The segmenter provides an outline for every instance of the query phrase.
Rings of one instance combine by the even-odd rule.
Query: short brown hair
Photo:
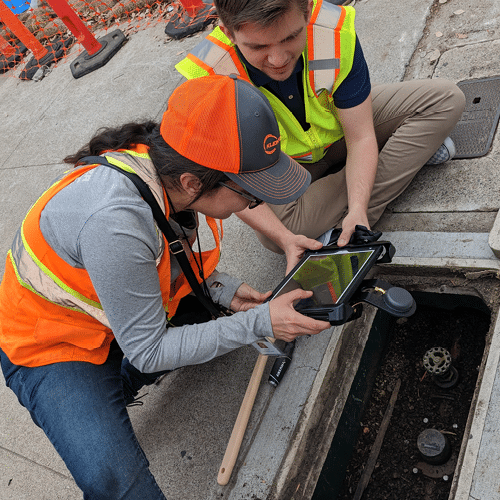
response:
[[[219,17],[226,28],[232,33],[239,30],[246,24],[257,24],[263,27],[268,27],[293,8],[294,4],[307,17],[309,0],[213,0]]]

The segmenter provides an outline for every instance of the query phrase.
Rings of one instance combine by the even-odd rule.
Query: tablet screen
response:
[[[297,270],[284,282],[279,290],[275,293],[275,297],[282,294],[298,288],[314,291],[312,297],[301,301],[294,306],[298,310],[304,308],[333,305],[337,304],[344,296],[350,285],[357,276],[361,274],[374,252],[374,249],[360,249],[359,251],[345,250],[338,250],[330,254],[325,253],[308,256]]]

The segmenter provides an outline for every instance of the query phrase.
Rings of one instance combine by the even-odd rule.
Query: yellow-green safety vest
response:
[[[305,131],[290,110],[273,94],[263,87],[259,87],[271,103],[279,124],[282,150],[302,163],[313,163],[322,159],[330,145],[343,137],[343,132],[335,108],[332,95],[352,69],[356,37],[354,26],[355,10],[351,7],[336,6],[322,0],[316,0],[307,30],[307,43],[302,55],[304,59],[303,83],[306,120],[310,125],[309,130]],[[189,79],[215,74],[236,74],[250,81],[247,70],[238,56],[233,43],[217,27],[181,61],[175,67],[184,76]]]

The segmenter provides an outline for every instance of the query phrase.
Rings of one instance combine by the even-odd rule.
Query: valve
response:
[[[459,376],[458,371],[451,365],[451,356],[448,350],[443,347],[433,347],[424,354],[423,361],[423,365],[427,373],[431,375],[435,384],[442,388],[448,389],[453,387],[457,384]]]

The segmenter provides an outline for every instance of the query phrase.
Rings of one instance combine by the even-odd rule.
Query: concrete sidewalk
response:
[[[322,388],[339,356],[348,346],[341,328],[334,328],[315,337],[299,340],[291,371],[276,391],[263,382],[231,483],[226,487],[217,486],[217,473],[257,355],[253,347],[243,348],[204,365],[182,369],[147,390],[144,406],[130,408],[129,412],[140,441],[151,464],[152,471],[169,500],[246,499],[282,498],[295,463],[301,463],[309,426],[322,426],[314,419],[320,410],[333,415],[332,399],[322,399]],[[164,26],[160,24],[131,35],[129,41],[103,68],[75,81],[68,66],[75,56],[71,55],[39,83],[6,76],[0,78],[0,256],[5,256],[17,228],[29,208],[47,184],[65,167],[60,160],[83,145],[98,128],[137,119],[160,119],[170,94],[182,79],[173,66],[199,41],[201,36],[165,43]],[[498,0],[439,0],[357,0],[357,30],[375,83],[417,78],[447,78],[455,81],[500,75],[500,5]],[[426,267],[463,267],[499,271],[500,265],[489,244],[499,251],[500,222],[497,215],[500,205],[500,144],[497,133],[491,150],[485,157],[468,160],[455,160],[436,167],[424,167],[405,193],[394,202],[378,226],[398,249],[396,264]],[[4,500],[69,500],[83,497],[58,455],[3,382],[0,386],[0,499]],[[272,289],[283,278],[285,259],[262,248],[251,230],[233,216],[226,223],[220,269],[239,276],[261,291]],[[493,500],[500,495],[489,483],[500,474],[500,461],[491,461],[480,437],[484,428],[490,442],[498,443],[497,367],[499,347],[494,342],[489,374],[491,386],[483,391],[485,406],[475,455],[467,463],[469,468],[463,498]],[[349,391],[349,379],[339,386],[338,401]],[[307,493],[300,490],[298,498],[308,498]],[[422,246],[422,238],[430,240],[430,245]],[[363,345],[349,346],[358,352]],[[362,321],[368,324],[371,312]],[[320,472],[311,470],[311,478]],[[0,258],[0,275],[4,266]]]

